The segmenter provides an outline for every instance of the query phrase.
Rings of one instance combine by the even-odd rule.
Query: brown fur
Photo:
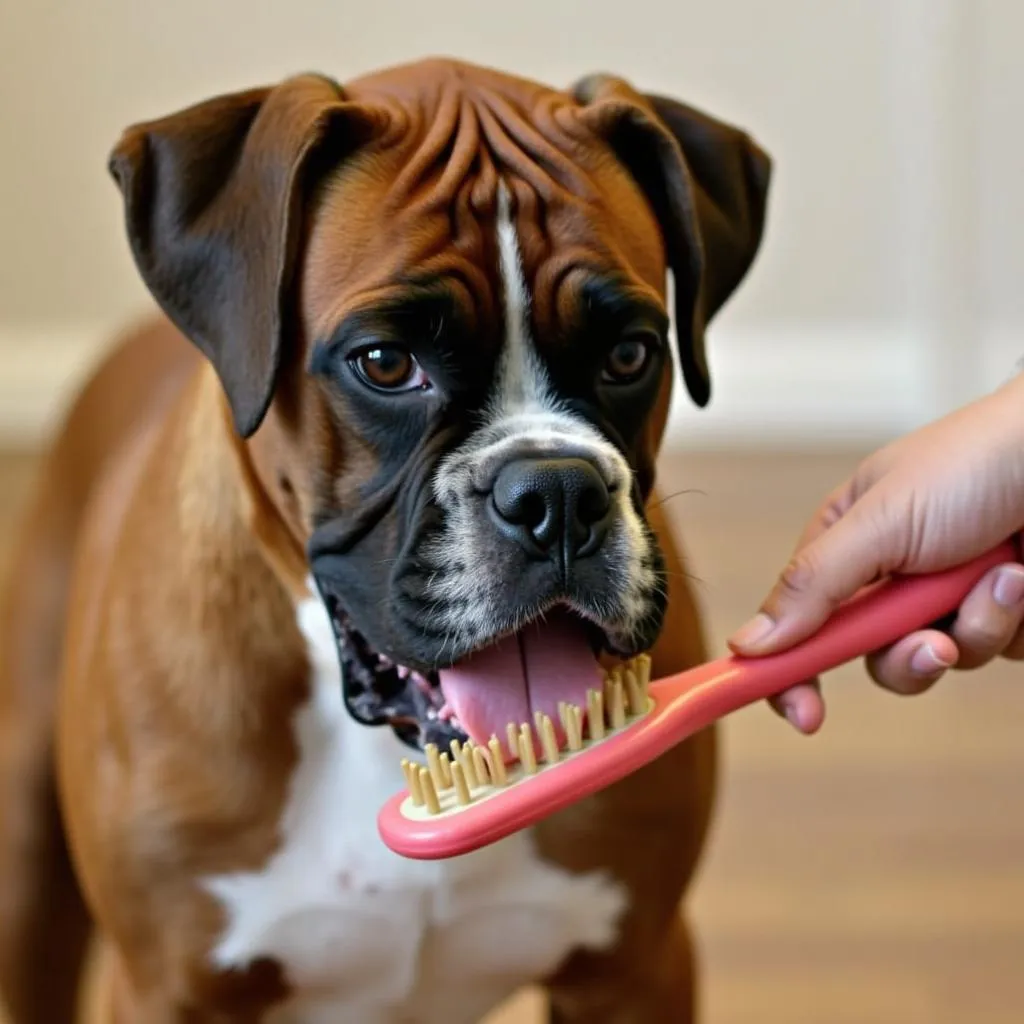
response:
[[[344,315],[401,288],[409,269],[450,277],[484,344],[498,344],[500,300],[492,248],[498,162],[511,185],[538,335],[556,339],[575,314],[585,268],[615,268],[633,290],[663,305],[665,264],[673,251],[641,187],[569,96],[494,73],[431,63],[354,82],[345,91],[346,104],[359,106],[359,142],[385,123],[384,141],[362,145],[305,196],[301,214],[233,227],[275,239],[291,253],[259,280],[296,304],[287,324],[255,308],[244,289],[215,313],[183,308],[174,295],[162,295],[181,325],[201,317],[207,341],[226,325],[246,337],[251,353],[213,347],[201,361],[176,328],[161,320],[124,341],[86,387],[53,449],[25,526],[5,606],[0,668],[0,888],[7,902],[0,917],[0,984],[17,1024],[69,1021],[89,917],[104,943],[103,980],[113,1013],[103,1022],[256,1021],[289,992],[278,964],[257,962],[246,972],[215,973],[206,959],[222,921],[218,908],[194,883],[197,876],[257,868],[271,855],[295,753],[290,717],[306,696],[308,665],[293,613],[305,573],[304,546],[325,487],[335,501],[348,502],[373,470],[373,458],[305,369],[311,342],[327,336]],[[540,825],[542,854],[573,871],[609,867],[631,890],[630,912],[616,950],[572,958],[549,982],[554,1021],[636,1024],[691,1020],[696,968],[679,906],[704,844],[715,787],[714,733],[710,729],[625,781]],[[706,651],[682,559],[655,498],[649,513],[669,564],[668,620],[653,654],[655,674],[671,673],[704,660]],[[309,148],[285,114],[309,128],[349,114],[330,110],[329,88],[307,82],[290,97],[275,94],[279,119],[253,128],[259,161],[276,147],[299,161]],[[645,449],[653,461],[666,420],[672,385],[668,373],[648,422]],[[145,149],[141,134],[122,141],[120,177],[128,195]],[[136,238],[136,255],[158,298],[170,277]],[[269,373],[274,397],[263,416],[258,393]],[[88,915],[77,892],[62,835],[65,830]],[[238,110],[269,98],[260,90],[236,101]]]

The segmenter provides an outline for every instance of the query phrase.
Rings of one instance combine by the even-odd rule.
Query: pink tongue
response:
[[[567,614],[549,615],[545,621],[532,623],[517,634],[479,652],[440,674],[440,684],[445,698],[471,739],[478,744],[486,744],[492,735],[497,736],[507,753],[506,728],[508,723],[534,725],[534,712],[540,711],[552,717],[560,742],[564,739],[558,712],[559,702],[574,703],[585,709],[587,689],[602,687],[602,673],[581,625]]]

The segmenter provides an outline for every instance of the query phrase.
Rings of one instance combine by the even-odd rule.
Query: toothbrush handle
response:
[[[452,815],[414,821],[403,814],[406,792],[396,794],[381,810],[377,825],[386,844],[401,855],[422,859],[437,859],[464,854],[498,840],[612,784],[649,763],[680,742],[725,715],[885,645],[954,611],[984,574],[997,565],[1019,561],[1014,545],[1008,542],[960,567],[931,575],[895,577],[866,589],[838,610],[816,635],[784,652],[760,658],[725,658],[650,683],[649,692],[652,704],[648,712],[623,729],[557,765]]]
[[[866,588],[838,609],[817,633],[786,651],[760,657],[725,657],[704,667],[707,671],[686,672],[652,683],[652,693],[659,690],[661,698],[671,700],[714,682],[715,703],[721,706],[720,714],[775,695],[798,682],[811,678],[885,646],[954,612],[982,577],[996,565],[1019,562],[1015,544],[1009,540],[969,562],[942,572],[910,576],[894,576]]]

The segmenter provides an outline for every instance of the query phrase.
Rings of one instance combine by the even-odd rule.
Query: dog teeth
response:
[[[435,743],[425,746],[426,768],[404,759],[402,765],[412,807],[431,815],[470,805],[493,791],[540,772],[629,724],[630,720],[648,711],[651,659],[644,654],[606,673],[601,688],[587,691],[585,708],[568,702],[558,702],[557,719],[564,737],[564,751],[560,747],[554,717],[535,711],[532,722],[507,723],[504,744],[516,765],[507,765],[502,742],[496,734],[484,745],[477,745],[472,739],[452,741],[448,752],[440,752]],[[432,715],[464,732],[451,707],[444,701]]]
[[[421,693],[433,699],[435,689],[427,678],[417,672],[412,672],[410,676],[414,684]]]
[[[446,722],[459,731],[465,732],[458,717],[455,713],[453,708],[445,701],[438,709],[435,714],[440,721]]]

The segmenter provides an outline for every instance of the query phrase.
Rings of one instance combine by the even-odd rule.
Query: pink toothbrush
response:
[[[536,741],[529,726],[510,725],[509,744],[522,753],[518,764],[505,766],[496,737],[486,746],[454,744],[450,755],[430,748],[426,767],[403,761],[409,788],[390,799],[377,817],[382,840],[396,853],[413,859],[440,859],[464,854],[502,839],[626,777],[698,731],[726,715],[886,645],[953,612],[988,569],[1018,560],[1014,545],[1008,542],[959,567],[930,575],[896,576],[868,587],[841,608],[817,634],[784,653],[753,659],[729,656],[651,683],[645,676],[651,662],[642,655],[607,678],[603,692],[591,691],[586,709],[569,706],[561,708],[568,749],[559,751],[551,721],[538,716]]]

